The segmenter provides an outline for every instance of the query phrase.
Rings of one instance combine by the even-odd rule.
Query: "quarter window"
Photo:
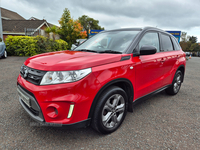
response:
[[[158,33],[148,32],[150,33],[146,33],[141,40],[139,44],[139,50],[142,46],[147,45],[148,45],[156,47],[158,53],[160,51],[160,47],[159,42]]]
[[[172,43],[170,37],[167,35],[161,34],[162,46],[162,50],[167,51],[172,51],[173,49]]]
[[[177,39],[173,37],[171,38],[174,46],[174,50],[180,50],[181,48],[178,43]]]

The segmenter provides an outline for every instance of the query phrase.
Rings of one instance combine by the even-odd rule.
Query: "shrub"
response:
[[[60,39],[55,41],[46,37],[42,36],[31,37],[27,36],[8,36],[5,42],[8,55],[17,56],[31,56],[42,53],[55,51],[66,50],[68,49],[68,43]]]

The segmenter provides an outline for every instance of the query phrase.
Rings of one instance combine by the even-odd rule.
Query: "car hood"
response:
[[[118,54],[98,53],[85,52],[77,51],[70,51],[66,50],[68,51],[62,51],[46,53],[33,56],[27,59],[24,64],[31,68],[48,71],[59,71],[78,70],[83,69],[110,63],[118,61],[122,60],[121,59],[122,54]]]

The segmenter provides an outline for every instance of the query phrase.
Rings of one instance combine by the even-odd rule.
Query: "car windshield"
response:
[[[127,31],[112,31],[104,32],[100,33],[89,39],[75,49],[75,51],[86,51],[102,53],[123,53],[128,47],[135,37],[139,31],[134,30],[131,30]]]

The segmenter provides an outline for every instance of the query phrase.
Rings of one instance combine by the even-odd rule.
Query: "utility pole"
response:
[[[2,23],[1,10],[1,6],[0,9],[0,36],[3,41],[3,30]]]

